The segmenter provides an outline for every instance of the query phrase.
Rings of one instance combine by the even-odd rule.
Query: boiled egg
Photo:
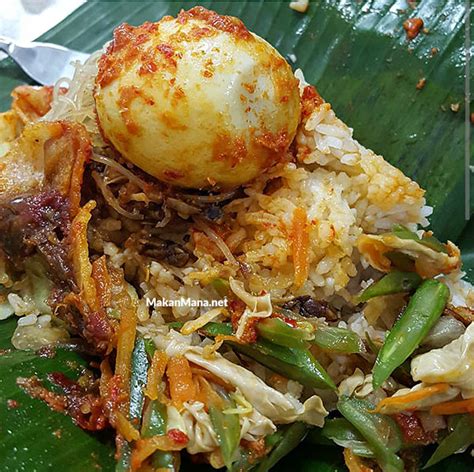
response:
[[[266,170],[287,157],[288,149],[295,135],[300,116],[300,103],[297,80],[285,59],[267,42],[249,31],[238,18],[219,15],[200,6],[182,12],[175,18],[165,17],[156,23],[146,23],[137,27],[123,24],[114,31],[113,39],[99,61],[94,94],[99,125],[105,139],[115,147],[124,158],[159,180],[177,186],[200,189],[228,189],[247,183]]]

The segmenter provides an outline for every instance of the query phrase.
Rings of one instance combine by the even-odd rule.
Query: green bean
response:
[[[137,414],[143,409],[144,393],[143,394],[147,379],[147,372],[150,364],[149,360],[153,357],[156,347],[152,340],[140,338],[137,341],[134,352],[136,355],[132,357],[131,396],[136,399],[130,405],[132,411],[132,406],[137,410],[131,418],[138,418]],[[141,436],[145,438],[153,436],[166,434],[166,426],[167,420],[166,407],[158,401],[150,401],[143,411],[141,430]],[[152,455],[151,461],[154,469],[162,469],[179,470],[180,455],[177,453],[158,451]]]
[[[256,343],[248,344],[227,341],[235,350],[244,354],[272,370],[290,379],[295,380],[308,387],[319,388],[329,388],[335,390],[336,386],[325,370],[313,356],[306,347],[298,348],[291,348],[278,345],[271,342],[265,339],[260,339]],[[219,335],[232,335],[232,326],[228,323],[209,322],[199,331],[205,335],[212,337]]]
[[[301,348],[301,347],[305,348],[305,341],[312,337],[312,333],[305,330],[289,326],[289,325],[279,318],[267,318],[257,323],[257,329],[259,336],[281,346]]]
[[[167,326],[172,329],[179,330],[181,329],[184,324],[184,322],[174,321],[175,322],[171,322],[167,323]]]
[[[326,420],[323,428],[315,428],[309,432],[307,440],[313,443],[326,445],[328,444],[333,445],[335,444],[342,447],[351,449],[357,456],[366,457],[374,457],[374,453],[360,433],[349,421],[344,418],[336,418],[332,419]]]
[[[228,470],[232,470],[232,460],[240,442],[240,426],[239,415],[234,413],[225,413],[216,406],[211,405],[209,408],[209,413],[212,424],[218,440],[223,460]],[[235,403],[231,401],[226,401],[226,407],[235,408]]]
[[[382,278],[365,289],[358,297],[358,302],[365,302],[375,297],[404,292],[409,292],[417,288],[421,284],[422,280],[420,276],[414,272],[406,272],[394,271],[389,273]]]
[[[123,440],[123,442],[119,450],[119,456],[115,468],[115,472],[129,472],[131,467],[131,446],[127,441]]]
[[[143,338],[138,338],[135,343],[135,346],[132,354],[131,365],[130,388],[130,401],[129,414],[131,420],[140,420],[142,413],[144,401],[144,395],[143,391],[147,381],[147,371],[149,366],[149,362]]]
[[[272,448],[282,439],[284,432],[284,431],[280,429],[269,435],[265,437],[265,443],[266,447],[271,448]]]
[[[225,279],[221,278],[217,278],[213,280],[212,279],[211,285],[221,297],[223,297],[229,294],[230,286],[229,281]]]
[[[141,432],[141,437],[146,438],[158,435],[162,435],[166,434],[167,430],[166,426],[167,422],[167,413],[166,406],[158,401],[150,401],[145,409],[143,417]],[[179,470],[179,461],[180,457],[179,453],[161,451],[157,451],[152,456],[151,462],[154,469],[169,469],[173,471]]]
[[[209,322],[197,331],[204,335],[210,337],[214,337],[218,335],[232,335],[233,331],[231,323]],[[167,326],[173,329],[180,330],[184,324],[184,322],[170,322]]]
[[[303,440],[308,432],[309,428],[305,423],[299,422],[295,422],[288,427],[284,432],[281,438],[271,451],[269,455],[258,465],[256,472],[266,472],[272,468],[275,464],[299,445]]]
[[[140,421],[142,414],[144,399],[144,395],[143,390],[146,384],[147,378],[147,372],[149,363],[143,338],[138,337],[136,341],[132,354],[131,363],[130,391],[129,415],[131,420]],[[117,462],[116,468],[116,472],[124,472],[130,470],[130,463],[131,447],[125,440],[120,450],[120,455]]]
[[[446,285],[435,280],[425,280],[420,286],[410,300],[408,306],[389,332],[381,349],[378,354],[373,371],[373,384],[374,388],[380,387],[396,368],[406,361],[415,350],[442,314],[449,296],[449,290]]]
[[[368,412],[375,407],[369,402],[355,398],[343,397],[338,400],[337,408],[341,413],[359,432],[366,441],[370,448],[373,452],[377,461],[384,472],[404,472],[404,466],[403,461],[395,454],[402,446],[401,434],[396,424],[391,418],[384,415],[376,414]]]
[[[214,337],[218,335],[225,335],[229,336],[233,334],[232,324],[228,323],[209,322],[202,328],[199,331],[205,335],[205,336]]]
[[[342,328],[327,326],[318,326],[314,334],[314,338],[310,342],[318,346],[324,350],[337,353],[342,353],[346,354],[359,353],[364,351],[364,346],[362,341],[358,335],[352,331]]]
[[[423,468],[424,469],[428,468],[436,464],[442,460],[461,450],[465,449],[474,443],[474,416],[467,414],[457,418],[457,422],[452,432],[443,439],[428,461]]]
[[[331,378],[319,363],[307,349],[292,348],[280,346],[263,339],[251,344],[244,344],[229,342],[235,350],[248,356],[270,369],[290,379],[297,381],[307,387],[329,389],[336,390],[336,386]]]

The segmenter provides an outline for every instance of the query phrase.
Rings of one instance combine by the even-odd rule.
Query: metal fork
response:
[[[73,74],[74,68],[71,63],[78,60],[83,62],[90,56],[88,54],[69,49],[55,44],[39,42],[25,42],[19,43],[7,37],[0,36],[0,49],[6,53],[19,65],[21,69],[35,81],[42,85],[53,85],[60,77],[66,77],[71,78]]]

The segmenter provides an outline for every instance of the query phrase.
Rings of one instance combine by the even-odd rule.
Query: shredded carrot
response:
[[[240,339],[233,335],[218,335],[214,338],[217,342],[224,341],[229,341],[231,342],[243,344],[243,343]]]
[[[357,243],[357,247],[360,253],[366,256],[367,260],[370,261],[371,265],[381,272],[389,272],[392,265],[392,263],[384,254],[390,251],[390,250],[383,242],[373,239],[368,235],[362,234],[358,239]]]
[[[92,278],[92,266],[89,259],[89,252],[87,236],[87,227],[91,217],[91,213],[97,203],[91,199],[87,204],[80,208],[71,225],[71,243],[72,265],[76,282],[88,306],[94,311],[98,310],[95,282]]]
[[[92,151],[92,146],[89,138],[89,134],[83,126],[78,124],[71,125],[73,124],[63,125],[63,128],[66,127],[66,132],[71,133],[73,141],[73,145],[75,153],[75,158],[72,168],[69,186],[69,192],[70,212],[72,216],[75,216],[80,204],[84,170],[86,162],[89,161]]]
[[[389,414],[402,411],[408,411],[411,409],[416,409],[416,405],[412,405],[419,401],[439,393],[445,392],[450,386],[446,383],[438,383],[404,395],[394,396],[381,400],[377,405],[375,409],[370,412],[373,413],[380,413]]]
[[[180,443],[175,441],[168,435],[163,435],[159,436],[155,436],[144,439],[139,439],[136,443],[131,455],[131,471],[138,471],[145,460],[158,450],[163,451],[179,451],[186,447],[186,443]]]
[[[307,279],[309,272],[309,236],[307,224],[307,218],[306,211],[299,207],[294,210],[290,236],[292,247],[294,270],[294,283],[296,288],[301,287]]]
[[[100,364],[101,378],[100,376],[99,390],[101,398],[106,398],[108,393],[108,389],[109,383],[112,377],[112,372],[110,364],[108,358],[105,358]]]
[[[356,455],[349,448],[345,448],[343,453],[344,457],[345,463],[350,472],[373,472],[373,469],[365,465],[360,457]]]
[[[191,368],[187,359],[183,356],[176,356],[169,359],[166,371],[168,379],[171,399],[176,407],[181,407],[183,403],[195,399],[196,393],[196,388],[193,381]]]
[[[127,386],[129,381],[131,368],[131,357],[135,341],[137,320],[135,306],[129,306],[127,307],[123,306],[121,312],[120,324],[119,325],[117,337],[117,349],[115,370],[115,374],[120,376],[123,381],[125,386]]]
[[[104,309],[106,307],[110,305],[111,301],[111,282],[106,263],[106,258],[107,257],[103,256],[96,260],[92,264],[92,277],[95,283],[97,297],[100,308]]]
[[[474,414],[474,397],[469,399],[452,402],[446,402],[438,404],[433,406],[430,411],[432,415],[447,415],[462,414],[467,413]]]
[[[150,367],[148,371],[147,384],[145,390],[145,395],[152,400],[158,399],[159,391],[159,385],[162,378],[166,370],[168,359],[167,355],[164,351],[156,350],[154,353]]]
[[[198,375],[196,378],[197,390],[197,394],[196,399],[208,407],[211,406],[215,406],[221,409],[224,407],[224,403],[222,399],[212,387],[207,380],[203,377]]]
[[[135,429],[128,419],[124,415],[117,410],[115,413],[115,425],[117,432],[123,436],[128,442],[135,441],[139,439],[140,435],[137,429]]]

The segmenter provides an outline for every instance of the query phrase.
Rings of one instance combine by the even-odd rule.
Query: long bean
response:
[[[235,350],[244,354],[272,370],[290,379],[295,380],[308,387],[319,388],[329,388],[335,390],[336,386],[325,370],[313,356],[306,347],[297,348],[293,348],[281,346],[264,339],[260,339],[256,343],[248,344],[227,341]],[[232,329],[231,325],[223,323],[209,323],[200,331],[207,336],[227,335],[232,334]]]
[[[462,450],[474,443],[474,418],[472,415],[468,414],[457,418],[457,422],[452,432],[443,439],[426,464],[422,469],[425,469],[434,465],[458,451]]]
[[[267,318],[261,321],[257,325],[257,329],[259,336],[269,341],[282,346],[299,348],[305,346],[305,341],[309,340],[313,334],[303,329],[301,329],[292,327],[279,318]]]
[[[362,341],[356,333],[347,329],[343,328],[328,326],[318,326],[314,333],[314,338],[309,342],[318,346],[322,349],[330,352],[347,354],[360,353],[364,351],[364,346]]]
[[[358,302],[365,302],[375,297],[398,293],[409,292],[417,288],[422,283],[422,279],[416,272],[406,272],[394,271],[389,273],[365,289],[358,297]]]
[[[137,338],[132,354],[131,365],[130,388],[130,392],[129,415],[131,420],[140,421],[142,414],[144,399],[144,395],[143,390],[147,380],[146,375],[149,364],[143,338]],[[130,462],[131,448],[130,444],[124,441],[120,449],[116,467],[116,472],[124,472],[130,470]]]
[[[374,453],[360,433],[349,421],[344,418],[336,418],[332,419],[326,420],[323,428],[314,428],[308,435],[307,441],[312,443],[325,445],[330,444],[334,445],[335,444],[342,447],[351,449],[357,456],[366,457],[374,457]]]
[[[334,382],[324,369],[307,349],[291,348],[281,346],[262,339],[253,344],[230,343],[235,350],[248,356],[270,369],[290,379],[300,382],[302,385],[313,388],[336,389]]]
[[[359,432],[364,438],[373,452],[379,464],[384,472],[404,472],[404,466],[403,462],[396,454],[402,444],[400,431],[393,420],[386,416],[368,412],[373,409],[373,405],[366,401],[354,398],[342,397],[338,402],[337,408],[341,413]]]
[[[281,438],[271,451],[269,455],[260,463],[255,472],[266,472],[272,468],[275,464],[299,445],[305,437],[309,429],[307,424],[300,422],[295,422],[288,427],[284,432]]]
[[[442,314],[449,296],[449,290],[446,285],[438,281],[429,279],[423,282],[410,300],[409,304],[388,335],[377,357],[373,371],[373,384],[374,388],[380,387],[396,368],[409,358]]]
[[[224,413],[218,406],[211,405],[209,408],[209,413],[213,427],[217,437],[219,444],[223,460],[228,470],[232,470],[232,462],[235,452],[239,446],[240,436],[240,428],[239,415],[234,413]],[[226,402],[229,407],[235,407],[235,405],[231,402]]]
[[[158,401],[150,401],[145,410],[142,423],[141,436],[145,438],[151,437],[157,435],[162,435],[166,434],[167,413],[166,406]],[[155,470],[168,469],[174,471],[179,470],[180,457],[179,453],[173,452],[157,451],[152,456],[151,463],[154,469]]]

